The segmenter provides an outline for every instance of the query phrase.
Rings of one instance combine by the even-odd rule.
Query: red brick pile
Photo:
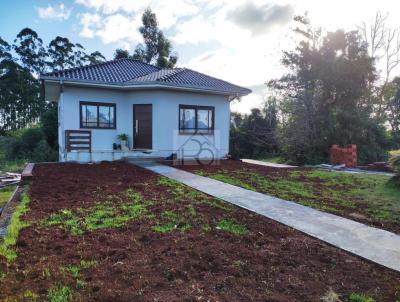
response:
[[[352,144],[342,148],[337,145],[332,145],[330,151],[330,163],[333,165],[338,165],[343,164],[347,166],[345,167],[356,167],[357,165],[357,149],[356,145]]]

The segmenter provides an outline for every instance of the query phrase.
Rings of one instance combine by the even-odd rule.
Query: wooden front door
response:
[[[134,123],[133,127],[134,133],[134,149],[152,149],[152,104],[142,104],[140,105],[133,105],[133,119]]]

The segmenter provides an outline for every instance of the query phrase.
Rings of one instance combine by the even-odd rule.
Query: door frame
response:
[[[152,150],[153,146],[153,104],[149,103],[139,103],[137,104],[133,104],[132,108],[133,112],[133,118],[132,122],[133,132],[132,149],[135,150]],[[136,145],[135,138],[136,125],[135,121],[136,119],[135,106],[141,106],[146,105],[151,107],[151,141],[150,139],[151,144],[150,149],[146,148],[135,148],[135,143]]]

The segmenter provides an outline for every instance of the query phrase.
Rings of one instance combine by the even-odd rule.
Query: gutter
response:
[[[80,86],[84,86],[106,88],[123,90],[142,89],[167,89],[209,93],[229,96],[231,100],[244,96],[252,92],[251,90],[247,89],[249,93],[233,93],[226,91],[212,89],[204,87],[196,87],[189,85],[175,85],[171,83],[153,82],[137,82],[135,83],[131,82],[127,84],[119,82],[113,83],[112,84],[103,82],[89,82],[81,80],[70,80],[65,78],[55,79],[52,77],[48,77],[44,76],[39,78],[43,81],[51,83],[57,83],[69,85]]]

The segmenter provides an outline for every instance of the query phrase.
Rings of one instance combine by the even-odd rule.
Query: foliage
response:
[[[70,265],[65,268],[66,271],[71,274],[72,277],[77,278],[79,277],[80,273],[83,269],[87,269],[93,267],[97,265],[97,262],[94,260],[84,260],[82,259],[78,265]]]
[[[248,232],[248,231],[244,226],[237,224],[230,220],[226,219],[223,219],[218,222],[217,227],[218,228],[225,231],[238,235],[242,236],[247,234]]]
[[[41,120],[41,127],[45,138],[49,146],[55,150],[58,150],[58,111],[57,104],[51,104],[50,108],[42,115]]]
[[[172,46],[170,41],[165,37],[163,32],[158,28],[158,22],[155,13],[152,12],[150,8],[147,8],[143,14],[142,19],[142,25],[139,30],[143,37],[144,42],[144,46],[140,44],[136,48],[132,58],[151,64],[153,64],[161,68],[173,68],[177,62],[178,58],[176,54],[171,54],[172,50]]]
[[[81,235],[95,230],[107,228],[119,228],[125,226],[127,222],[147,216],[147,208],[150,203],[142,200],[141,194],[136,193],[131,203],[116,204],[108,202],[104,202],[98,203],[94,206],[89,208],[81,208],[74,211],[66,209],[52,215],[42,221],[41,224],[46,227],[57,226],[69,231],[74,235]]]
[[[120,134],[118,135],[118,139],[121,141],[127,141],[128,139],[128,135],[125,133]]]
[[[78,43],[74,44],[67,38],[58,36],[45,46],[42,40],[35,31],[29,28],[24,28],[17,35],[12,45],[0,38],[0,135],[4,135],[7,131],[28,127],[32,124],[37,124],[48,108],[49,107],[41,93],[41,85],[37,75],[43,73],[57,71],[74,67],[103,62],[105,58],[100,52],[96,51],[89,54],[85,53],[84,47]],[[54,143],[49,141],[50,146],[54,147]]]
[[[48,292],[47,297],[48,301],[51,302],[67,302],[72,300],[72,296],[73,292],[71,288],[67,286],[63,286],[59,285],[59,286],[52,287]]]
[[[0,189],[0,208],[4,206],[6,204],[13,193],[15,191],[16,187],[15,185],[11,185]]]
[[[278,152],[277,131],[278,122],[277,113],[278,115],[276,100],[271,98],[265,102],[262,109],[253,108],[248,116],[237,113],[233,113],[231,117],[230,144],[230,151],[233,158],[241,158],[246,157],[255,158]]]
[[[395,186],[388,176],[361,174],[357,175],[342,173],[319,170],[293,170],[292,172],[281,174],[271,173],[267,175],[255,171],[238,169],[233,171],[221,169],[214,172],[208,172],[206,176],[215,179],[231,184],[287,200],[293,201],[316,209],[333,213],[339,213],[344,209],[353,212],[357,212],[365,216],[381,222],[400,222],[400,188]]]
[[[369,56],[366,46],[357,31],[346,32],[342,30],[330,32],[323,36],[320,29],[313,29],[306,17],[299,17],[295,19],[300,25],[295,31],[300,34],[301,40],[294,51],[285,51],[281,63],[291,72],[285,75],[278,80],[270,81],[269,86],[279,93],[282,124],[280,138],[284,155],[292,161],[301,164],[326,162],[329,154],[329,149],[332,144],[346,145],[351,144],[356,144],[358,148],[358,158],[361,163],[370,162],[384,159],[387,145],[385,129],[378,121],[372,117],[373,107],[369,99],[369,86],[376,78],[373,58]]]
[[[186,218],[184,214],[181,216],[174,212],[169,211],[165,211],[161,215],[163,219],[167,221],[167,223],[163,224],[157,224],[153,227],[153,231],[161,233],[167,233],[177,229],[184,231],[190,228],[190,224],[189,224],[185,222]]]
[[[13,248],[12,248],[16,243],[19,233],[21,230],[30,224],[22,220],[21,216],[25,214],[29,209],[29,204],[30,200],[29,196],[27,192],[23,192],[20,203],[17,206],[13,214],[12,215],[11,220],[7,228],[6,234],[4,235],[3,240],[0,244],[0,255],[6,258],[7,262],[11,262],[15,260],[17,256],[17,254]]]
[[[350,296],[348,301],[351,302],[376,302],[374,301],[376,300],[371,297],[364,295],[363,295],[356,293],[352,293]]]

